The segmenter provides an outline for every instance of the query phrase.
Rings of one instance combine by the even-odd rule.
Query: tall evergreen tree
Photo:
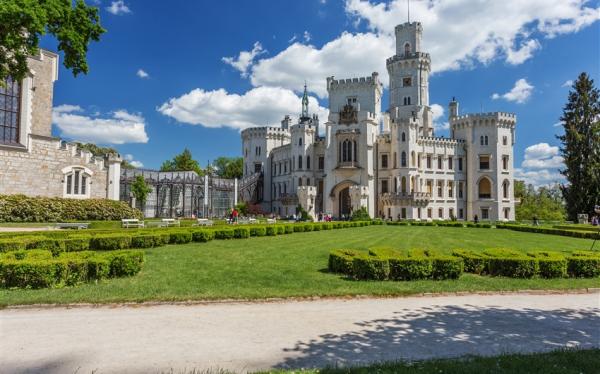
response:
[[[573,85],[573,89],[569,92],[568,103],[565,105],[561,119],[564,127],[564,135],[556,137],[563,143],[560,149],[566,168],[560,172],[565,176],[568,183],[561,188],[565,200],[569,219],[576,220],[579,213],[594,214],[594,205],[600,204],[600,94],[598,89],[594,87],[594,82],[586,73],[582,73]]]

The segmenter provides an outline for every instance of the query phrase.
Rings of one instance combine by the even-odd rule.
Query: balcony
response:
[[[400,192],[398,193],[384,193],[380,195],[380,199],[384,205],[393,206],[401,206],[411,205],[418,206],[426,206],[431,199],[431,194],[426,192],[418,192],[404,193]]]
[[[353,169],[360,168],[359,163],[356,161],[347,161],[343,162],[338,162],[337,167],[339,169]]]

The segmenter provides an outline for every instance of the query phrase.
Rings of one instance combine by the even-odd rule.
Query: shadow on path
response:
[[[519,352],[524,353],[553,350],[566,347],[592,348],[600,346],[600,308],[578,310],[560,309],[551,311],[532,309],[517,310],[498,307],[484,308],[466,305],[461,307],[455,306],[425,307],[418,309],[403,309],[394,313],[394,318],[356,322],[354,331],[340,335],[324,334],[308,341],[298,341],[293,348],[287,348],[283,351],[288,357],[278,364],[276,368],[308,368],[330,366],[353,366],[373,362],[451,357],[470,355],[494,355]]]

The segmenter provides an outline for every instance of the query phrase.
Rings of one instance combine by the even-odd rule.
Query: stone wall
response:
[[[28,58],[28,64],[33,76],[33,95],[31,119],[32,123],[31,132],[36,135],[45,136],[51,136],[52,107],[53,103],[53,88],[54,82],[57,78],[58,55],[45,50],[40,50],[39,56]]]
[[[105,166],[104,160],[95,160],[88,152],[78,152],[74,145],[68,144],[63,148],[60,141],[55,138],[43,137],[32,135],[31,140],[31,147],[28,151],[0,146],[0,194],[24,194],[30,196],[63,197],[64,186],[62,168],[76,166],[84,167],[92,171],[90,191],[90,198],[107,198],[107,190],[108,170]]]

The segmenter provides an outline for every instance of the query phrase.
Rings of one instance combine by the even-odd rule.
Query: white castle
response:
[[[513,167],[516,115],[499,112],[460,115],[457,100],[449,103],[450,138],[434,137],[432,109],[429,104],[429,77],[431,70],[430,55],[421,51],[422,25],[418,22],[399,24],[395,29],[397,54],[387,60],[390,102],[388,112],[381,113],[382,85],[376,72],[369,77],[346,79],[327,78],[330,111],[323,138],[319,133],[319,118],[309,115],[306,86],[302,103],[302,114],[295,125],[287,115],[278,127],[254,127],[242,131],[244,176],[262,175],[255,197],[265,211],[282,216],[294,215],[299,203],[314,217],[320,213],[346,218],[359,208],[366,207],[371,217],[402,219],[514,220]]]

